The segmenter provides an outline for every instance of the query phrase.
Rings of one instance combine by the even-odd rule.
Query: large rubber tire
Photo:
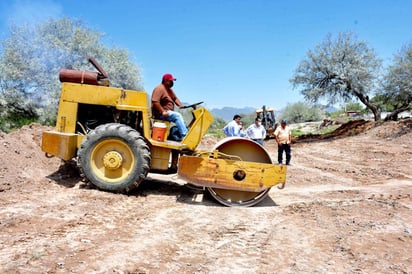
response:
[[[93,130],[84,138],[78,151],[78,165],[83,175],[93,184],[101,189],[115,192],[128,191],[138,186],[146,177],[150,167],[150,151],[145,141],[137,131],[128,126],[116,123],[109,123],[97,127]]]
[[[221,152],[226,154],[239,156],[244,161],[264,163],[272,163],[269,153],[259,144],[249,139],[238,137],[230,137],[222,140],[215,145],[212,151],[217,149]],[[248,207],[256,205],[265,199],[268,195],[270,188],[264,190],[260,192],[243,191],[223,189],[209,187],[207,189],[210,195],[218,202],[226,206],[233,207],[237,206],[240,207]]]

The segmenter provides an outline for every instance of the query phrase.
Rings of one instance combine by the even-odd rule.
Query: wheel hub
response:
[[[112,169],[117,169],[122,165],[123,159],[121,155],[121,154],[116,151],[110,151],[104,155],[103,161],[105,168]]]

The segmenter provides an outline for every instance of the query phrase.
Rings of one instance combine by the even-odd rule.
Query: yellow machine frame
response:
[[[85,130],[79,131],[77,117],[80,103],[108,107],[112,107],[117,111],[136,112],[140,114],[139,127],[140,134],[144,137],[150,150],[150,172],[166,171],[170,166],[170,159],[178,154],[179,158],[178,165],[178,174],[182,179],[199,186],[251,192],[260,192],[280,183],[283,188],[286,178],[286,167],[267,163],[251,162],[233,159],[224,159],[220,157],[218,150],[206,153],[199,153],[196,148],[206,133],[213,120],[211,113],[203,107],[192,110],[193,118],[188,127],[188,133],[181,142],[171,141],[158,141],[151,138],[152,131],[151,126],[153,122],[147,93],[143,91],[137,91],[111,87],[63,82],[55,130],[44,132],[42,138],[42,150],[48,155],[56,156],[64,160],[75,158],[84,138],[89,133]]]
[[[189,130],[184,139],[180,142],[170,141],[161,142],[151,138],[151,111],[149,105],[149,99],[146,92],[142,91],[127,90],[118,88],[71,83],[63,83],[62,88],[55,130],[43,132],[42,150],[51,155],[56,156],[64,160],[69,160],[76,157],[76,153],[86,133],[82,132],[75,132],[76,127],[78,107],[80,103],[85,104],[112,106],[119,110],[142,112],[142,117],[141,126],[143,131],[142,134],[148,142],[151,148],[151,152],[154,157],[151,162],[152,166],[157,170],[165,170],[169,161],[169,155],[172,150],[179,151],[185,149],[194,150],[199,143],[209,127],[213,120],[213,116],[204,108],[200,108],[193,110],[193,119],[189,126]]]

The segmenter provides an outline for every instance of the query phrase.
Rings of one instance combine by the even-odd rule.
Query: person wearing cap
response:
[[[184,122],[183,116],[178,112],[174,110],[176,104],[179,108],[183,108],[183,105],[174,92],[172,88],[176,79],[172,74],[167,73],[163,75],[161,84],[155,87],[152,93],[151,99],[153,116],[157,119],[166,120],[175,123],[178,130],[180,139],[182,139],[187,135],[188,130]]]
[[[247,131],[247,136],[252,140],[258,143],[263,146],[264,144],[264,140],[266,137],[266,131],[264,127],[261,123],[261,119],[260,117],[256,117],[255,119],[255,123],[252,124],[247,128],[246,133]]]
[[[283,152],[285,152],[286,156],[286,165],[290,165],[291,155],[291,146],[292,138],[291,131],[287,124],[286,120],[281,120],[281,126],[276,128],[275,133],[276,141],[278,145],[278,163],[281,164],[283,163]]]
[[[234,114],[233,120],[226,125],[223,129],[224,134],[228,137],[241,136],[241,130],[240,126],[241,116],[237,114],[235,116]]]

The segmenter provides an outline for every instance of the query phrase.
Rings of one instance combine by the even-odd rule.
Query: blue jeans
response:
[[[263,139],[252,139],[252,140],[261,145],[264,146],[264,142]]]
[[[168,110],[168,117],[166,118],[163,116],[158,117],[163,120],[169,121],[175,123],[182,138],[186,135],[188,131],[183,119],[183,117],[179,112]]]

